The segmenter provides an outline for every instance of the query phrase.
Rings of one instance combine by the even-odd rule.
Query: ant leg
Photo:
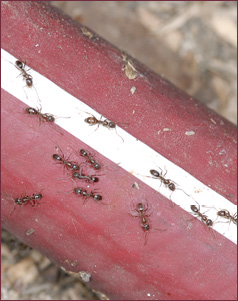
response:
[[[97,129],[98,131],[99,125],[99,124],[98,122],[96,129],[95,128],[94,133]],[[96,124],[90,124],[90,126],[94,125]]]
[[[62,193],[69,194],[73,192],[73,190],[67,192],[63,191],[57,191],[57,193]]]
[[[83,201],[83,205],[85,205],[88,199],[88,196],[85,196]]]
[[[138,217],[138,215],[134,215],[130,213],[128,213],[129,216],[134,217]]]
[[[23,87],[23,89],[27,99],[28,101],[28,97],[26,92],[24,88],[28,86],[27,85]]]
[[[144,208],[144,214],[149,208],[148,202],[146,199],[146,203],[143,205],[145,205]],[[146,217],[150,217],[151,216],[153,212],[152,212],[148,214],[145,214]]]
[[[156,229],[151,229],[151,231],[157,230],[156,231],[164,232],[168,230],[169,229],[162,229],[154,228]]]
[[[16,204],[14,202],[14,207],[11,213],[9,214],[12,215],[16,208]]]
[[[167,173],[167,171],[166,167],[164,167],[165,171],[166,171],[164,175],[163,174],[164,179]],[[162,175],[162,169],[160,167],[161,173]]]
[[[41,105],[41,101],[39,97],[38,93],[35,87],[33,86],[31,87],[35,90],[38,100],[38,104]]]
[[[149,232],[147,231],[143,234],[145,234],[145,239],[144,246],[147,244],[148,240]]]
[[[115,131],[118,136],[122,139],[122,140],[124,144],[124,139],[118,134],[116,129],[115,127]]]
[[[184,192],[186,195],[190,197],[192,195],[188,195],[184,190],[180,188],[176,188],[176,190],[180,190]],[[174,183],[175,183],[175,182],[174,181]]]
[[[171,202],[169,203],[171,203],[170,206],[172,208],[175,206],[173,202],[171,197],[174,191],[172,191],[169,197],[169,198]]]

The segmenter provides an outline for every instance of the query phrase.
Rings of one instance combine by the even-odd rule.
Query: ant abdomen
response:
[[[102,200],[102,196],[97,194],[95,194],[94,196],[93,194],[93,199],[97,201],[98,201]]]

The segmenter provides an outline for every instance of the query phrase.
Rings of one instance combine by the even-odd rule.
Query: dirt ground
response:
[[[124,50],[156,72],[162,75],[177,86],[198,99],[235,124],[237,119],[237,5],[235,1],[170,1],[51,1],[53,5],[61,9],[74,19],[87,26],[119,48]],[[19,242],[6,231],[2,229],[2,300],[93,300],[108,299],[105,295],[91,291],[77,279],[67,275],[42,255]]]

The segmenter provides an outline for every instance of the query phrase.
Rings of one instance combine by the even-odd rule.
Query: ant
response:
[[[79,167],[77,163],[72,162],[67,159],[64,158],[64,155],[62,158],[61,156],[57,154],[54,154],[52,155],[53,159],[54,159],[59,162],[59,163],[64,164],[65,167],[70,170],[79,170]]]
[[[173,181],[169,179],[165,179],[166,173],[167,175],[167,169],[166,171],[164,175],[163,176],[162,169],[160,168],[158,168],[162,171],[160,172],[159,172],[155,170],[150,170],[151,176],[152,174],[155,178],[159,178],[163,184],[169,188],[172,192],[170,196],[170,200],[172,194],[176,189],[181,190],[188,196],[189,196],[183,189],[177,188],[175,184],[178,184]]]
[[[116,130],[116,125],[118,125],[114,122],[107,119],[101,120],[101,119],[99,120],[93,115],[89,113],[87,113],[93,116],[87,118],[83,120],[90,125],[96,125],[96,124],[98,125],[97,130],[100,124],[105,127],[109,129],[115,129],[115,130],[117,134],[122,140],[124,143],[124,139],[118,134]]]
[[[24,110],[28,113],[26,114],[33,115],[38,115],[40,119],[40,121],[42,120],[48,122],[53,122],[55,121],[55,117],[52,115],[48,113],[41,113],[40,110],[34,109],[36,108],[28,107]]]
[[[236,213],[233,215],[231,215],[229,211],[225,209],[223,209],[217,212],[217,214],[218,216],[223,217],[230,220],[230,222],[234,222],[232,223],[237,224],[237,213]]]
[[[33,77],[29,74],[26,72],[25,67],[27,65],[19,60],[18,59],[15,63],[15,67],[20,71],[22,72],[22,74],[23,78],[26,80],[26,84],[30,89],[33,85]]]
[[[99,181],[99,178],[94,176],[87,176],[80,172],[73,172],[72,177],[76,179],[86,179],[86,182],[91,182],[95,183]]]
[[[17,197],[14,201],[14,208],[10,215],[12,215],[15,210],[16,205],[25,205],[29,203],[30,203],[32,207],[33,207],[39,204],[38,201],[44,196],[40,193],[36,194],[31,195],[33,196],[25,196],[18,198]]]
[[[44,122],[55,123],[56,119],[56,118],[60,118],[59,117],[55,117],[53,114],[45,113],[41,113],[41,106],[40,109],[36,109],[32,107],[27,107],[25,110],[28,115],[34,115],[39,117],[39,123]],[[56,128],[55,128],[62,136],[63,134],[63,132]],[[69,117],[60,117],[62,118],[71,118]]]
[[[217,210],[217,219],[219,217],[224,217],[224,218],[229,220],[229,222],[234,222],[232,223],[237,224],[237,213],[236,213],[232,215],[231,215],[229,211],[225,209],[218,210],[214,207],[213,208]],[[205,205],[202,207],[206,207]]]
[[[139,203],[135,206],[137,207],[134,209],[138,214],[139,215],[135,215],[129,214],[133,217],[140,217],[141,219],[141,225],[143,232],[144,230],[145,236],[145,240],[144,245],[146,245],[148,240],[148,231],[152,229],[151,228],[149,224],[148,217],[152,214],[146,214],[147,209],[148,211],[148,207],[147,203],[145,206],[143,203]],[[167,230],[154,229],[154,230],[165,231]]]
[[[200,217],[202,222],[209,227],[211,227],[213,225],[213,221],[211,219],[207,219],[209,218],[204,214],[203,215],[200,211],[200,205],[199,208],[195,205],[191,205],[190,207],[193,212],[198,216]]]
[[[14,65],[12,62],[9,62],[12,64],[20,71],[22,76],[23,76],[23,78],[26,82],[26,86],[29,88],[34,88],[35,91],[37,95],[38,101],[40,104],[40,99],[38,95],[37,91],[33,85],[33,77],[28,73],[27,72],[29,69],[27,71],[25,70],[26,64],[19,60],[17,60]],[[26,96],[28,99],[27,95],[26,93]]]
[[[62,156],[61,156],[57,154],[53,154],[52,156],[54,160],[58,161],[58,163],[63,164],[65,168],[69,169],[67,170],[75,171],[79,170],[79,165],[77,163],[69,161],[69,157],[67,158],[66,159],[62,151],[59,147],[60,146],[55,147],[58,148],[62,154]]]
[[[147,217],[149,216],[145,214],[145,211],[147,211],[148,207],[144,208],[144,205],[142,203],[138,203],[137,205],[137,209],[134,209],[140,214],[141,218],[141,226],[144,231],[149,231],[150,229],[150,225],[149,227],[148,221],[146,217]]]
[[[81,188],[78,187],[73,190],[73,191],[75,194],[80,195],[84,197],[85,197],[85,201],[90,197],[94,199],[92,200],[94,200],[101,203],[100,201],[102,200],[102,196],[98,194],[95,194],[92,190],[89,194],[85,189]]]
[[[87,157],[87,162],[91,163],[93,167],[97,170],[99,170],[101,167],[101,165],[94,159],[93,158],[86,150],[82,149],[80,149],[80,152],[81,156],[86,157]]]

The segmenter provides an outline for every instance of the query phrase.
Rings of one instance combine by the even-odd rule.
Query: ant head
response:
[[[78,164],[74,163],[72,163],[72,170],[79,170],[79,168]]]
[[[206,225],[208,226],[212,226],[213,224],[212,220],[208,219],[207,218]]]
[[[94,167],[97,171],[98,170],[101,168],[100,164],[96,162],[94,165]]]
[[[144,209],[144,205],[141,203],[139,203],[138,202],[137,207],[139,211],[143,211]]]
[[[77,195],[80,195],[83,191],[83,189],[81,188],[75,188],[74,191]]]
[[[116,126],[117,125],[113,122],[111,120],[108,124],[109,128],[115,128]]]
[[[191,205],[190,207],[193,212],[198,212],[200,210],[195,206],[197,205]]]
[[[48,115],[47,117],[47,121],[52,122],[56,121],[55,120],[54,116],[52,115]]]
[[[150,228],[149,224],[142,224],[142,227],[144,231],[148,231]]]
[[[58,161],[62,161],[62,158],[57,154],[53,154],[52,158],[53,156],[53,160],[54,159]]]
[[[37,193],[34,197],[35,200],[38,200],[42,198],[43,196],[40,192],[38,195]]]
[[[87,151],[86,151],[83,149],[81,149],[80,152],[82,156],[87,156]]]
[[[20,205],[22,204],[22,202],[21,198],[16,198],[15,200],[15,204]]]

